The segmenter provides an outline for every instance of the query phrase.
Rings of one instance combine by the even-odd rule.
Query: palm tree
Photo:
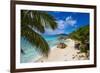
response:
[[[21,36],[26,38],[31,44],[36,46],[38,51],[44,56],[48,56],[49,50],[49,46],[45,39],[40,35],[40,33],[44,33],[45,32],[45,28],[49,28],[53,29],[53,30],[57,28],[57,23],[55,21],[54,17],[50,15],[46,12],[42,11],[38,11],[26,10],[21,10]]]

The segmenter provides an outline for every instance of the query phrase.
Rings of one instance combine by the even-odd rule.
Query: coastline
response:
[[[57,45],[53,46],[51,50],[50,51],[49,56],[48,54],[48,58],[42,57],[42,56],[38,59],[34,62],[50,62],[59,61],[57,62],[63,61],[67,61],[80,60],[87,60],[86,56],[85,58],[85,53],[80,53],[79,54],[80,50],[75,49],[74,44],[75,46],[75,40],[69,39],[64,40],[67,42],[63,42],[68,46],[63,49],[57,47]],[[31,62],[33,62],[32,59]]]

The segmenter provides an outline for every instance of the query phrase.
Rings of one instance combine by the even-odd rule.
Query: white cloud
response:
[[[72,16],[67,16],[69,17],[66,17],[65,21],[67,25],[74,26],[75,25],[77,21],[72,18]]]
[[[63,20],[59,20],[58,22],[57,20],[58,28],[59,29],[64,29],[65,27],[65,22]]]
[[[45,35],[46,34],[50,35],[48,34],[52,35],[50,34],[54,35],[52,34],[57,34],[64,33],[64,32],[67,26],[68,28],[69,26],[72,27],[76,27],[76,25],[74,25],[78,22],[76,20],[71,17],[73,16],[69,16],[67,17],[63,20],[60,20],[56,21],[58,25],[57,29],[53,31],[52,29],[46,29]]]
[[[63,20],[60,20],[56,21],[58,25],[58,28],[61,29],[62,29],[67,26],[76,26],[74,25],[78,22],[76,20],[71,17],[73,16],[69,16],[67,17]]]

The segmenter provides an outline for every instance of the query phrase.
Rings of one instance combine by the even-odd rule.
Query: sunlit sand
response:
[[[66,61],[79,60],[87,60],[85,53],[80,53],[80,51],[74,48],[75,42],[74,40],[70,39],[66,39],[65,45],[66,43],[67,47],[62,49],[57,47],[57,45],[56,45],[53,47],[52,48],[50,51],[50,52],[47,58],[46,57],[42,57],[35,61],[36,62],[52,62],[57,61],[55,62],[60,61]]]

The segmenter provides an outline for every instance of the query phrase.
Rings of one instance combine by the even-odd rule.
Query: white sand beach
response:
[[[85,55],[85,53],[79,53],[80,51],[74,48],[75,42],[74,40],[70,39],[66,39],[66,43],[64,43],[68,46],[67,47],[63,49],[59,48],[57,48],[57,45],[53,47],[52,46],[52,50],[50,50],[50,52],[48,56],[48,58],[42,57],[39,59],[35,61],[37,62],[47,62],[60,61],[65,61],[78,60],[86,60],[87,59]]]

